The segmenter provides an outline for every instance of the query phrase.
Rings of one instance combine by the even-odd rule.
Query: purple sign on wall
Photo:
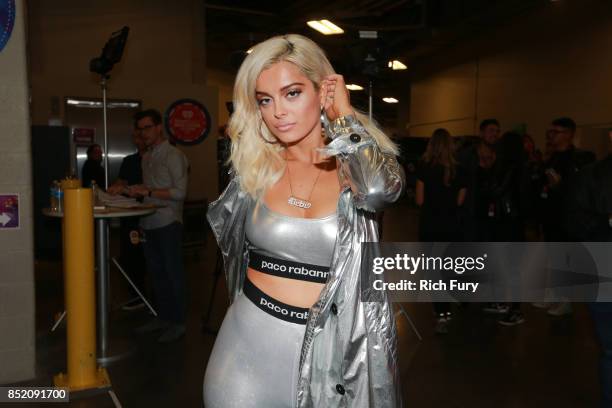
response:
[[[0,229],[15,229],[19,228],[19,194],[0,194]]]

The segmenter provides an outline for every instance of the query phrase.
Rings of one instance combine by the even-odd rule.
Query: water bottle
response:
[[[57,201],[56,194],[56,190],[55,192],[56,187],[55,185],[56,181],[51,182],[50,191],[50,197],[49,195],[50,203],[50,207],[51,211],[57,211],[58,204]]]
[[[99,196],[98,191],[99,193],[99,187],[95,181],[96,180],[92,180],[91,182],[92,196],[92,202],[94,207],[99,206],[100,204]]]
[[[63,208],[63,202],[62,204],[63,196],[63,192],[60,183],[56,180],[54,180],[50,188],[50,204],[51,210],[57,212],[61,212]]]
[[[64,192],[62,188],[61,183],[57,182],[56,189],[56,194],[58,206],[57,207],[57,211],[59,212],[63,212],[63,204]]]

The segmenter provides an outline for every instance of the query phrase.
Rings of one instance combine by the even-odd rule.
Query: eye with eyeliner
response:
[[[258,106],[265,106],[269,103],[270,99],[271,98],[259,98],[261,99],[257,99],[257,102]]]
[[[302,92],[302,90],[298,88],[292,88],[294,89],[289,89],[285,94],[285,96],[289,99],[294,99],[298,97]],[[271,100],[271,98],[267,97],[262,97],[257,99],[257,105],[260,106],[264,107],[270,104]]]
[[[302,92],[302,90],[300,89],[290,89],[286,94],[287,97],[291,99],[294,98],[298,97]]]

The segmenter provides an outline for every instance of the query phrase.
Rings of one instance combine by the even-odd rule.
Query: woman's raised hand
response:
[[[329,120],[332,121],[340,117],[348,115],[354,115],[355,112],[350,103],[350,95],[345,83],[343,76],[338,74],[333,74],[324,78],[321,84],[321,105],[325,111]]]

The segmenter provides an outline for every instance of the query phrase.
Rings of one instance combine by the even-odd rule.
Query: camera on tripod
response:
[[[110,38],[105,45],[100,56],[91,60],[89,68],[91,72],[97,73],[104,76],[110,72],[115,64],[119,62],[122,56],[125,45],[126,44],[129,31],[129,27],[125,26],[120,30],[112,33]]]

